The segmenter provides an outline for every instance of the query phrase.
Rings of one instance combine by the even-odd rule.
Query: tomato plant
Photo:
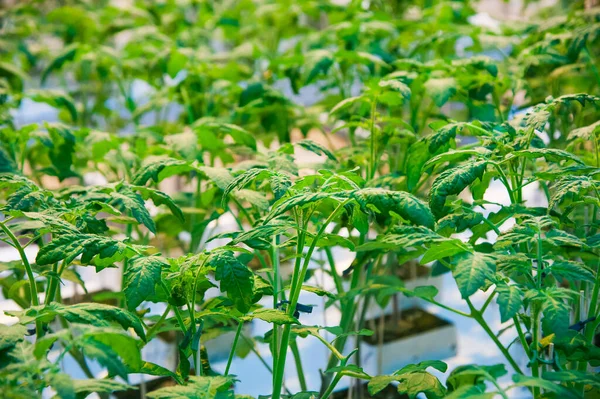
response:
[[[562,2],[530,13],[532,19],[480,25],[477,1],[256,1],[28,1],[2,5],[0,65],[0,236],[0,280],[3,315],[0,331],[0,393],[7,398],[40,397],[247,398],[244,383],[259,380],[240,366],[249,358],[270,377],[260,383],[260,398],[400,397],[453,398],[596,398],[600,393],[598,331],[600,324],[600,243],[599,54],[600,10],[591,2]],[[450,362],[466,332],[446,319],[471,321],[486,338],[499,362]],[[319,361],[309,349],[314,342],[326,353]],[[447,301],[446,292],[455,292],[457,301]]]

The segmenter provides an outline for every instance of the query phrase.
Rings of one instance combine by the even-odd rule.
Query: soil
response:
[[[392,385],[389,385],[381,391],[374,396],[369,395],[368,392],[367,384],[362,385],[362,394],[359,398],[359,393],[355,391],[352,396],[353,399],[407,399],[410,398],[406,395],[402,395],[397,392],[396,386]],[[332,399],[348,399],[348,389],[345,390],[334,392],[331,396]]]
[[[383,343],[390,342],[436,329],[450,324],[449,322],[423,310],[418,308],[410,308],[401,311],[398,320],[394,323],[394,314],[386,315],[384,319],[384,324]],[[380,319],[371,319],[364,324],[367,326],[375,326],[374,335],[363,337],[364,342],[373,345],[377,345],[379,341],[379,333]]]

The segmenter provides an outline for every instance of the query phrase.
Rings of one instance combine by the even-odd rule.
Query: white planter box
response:
[[[418,311],[425,313],[430,317],[435,318],[437,323],[428,328],[409,335],[385,342],[379,347],[377,330],[368,343],[363,337],[361,341],[361,359],[364,370],[370,374],[390,374],[407,365],[427,360],[443,359],[455,356],[457,349],[457,331],[455,326],[449,322],[419,309]],[[389,315],[385,323],[389,325]],[[412,312],[416,309],[411,309],[406,312]]]

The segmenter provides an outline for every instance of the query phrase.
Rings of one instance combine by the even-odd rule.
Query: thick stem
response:
[[[321,397],[321,399],[328,399],[337,385],[343,376],[338,372],[335,376],[333,380],[324,393]]]
[[[290,292],[290,297],[287,312],[290,316],[293,316],[300,295],[302,283],[307,272],[308,266],[317,243],[322,235],[324,234],[327,227],[350,200],[346,200],[338,204],[335,210],[331,213],[318,232],[314,237],[307,253],[304,257],[304,262],[300,271],[300,267],[306,235],[306,229],[300,229],[298,235],[298,242],[296,254],[296,259]],[[279,354],[275,369],[272,399],[279,399],[281,394],[281,389],[283,384],[285,363],[291,332],[291,325],[287,323],[284,327],[279,348]]]
[[[468,297],[466,300],[469,307],[471,311],[472,316],[484,330],[496,345],[516,372],[520,374],[524,374],[512,356],[500,341],[491,329],[479,311],[475,309]]]

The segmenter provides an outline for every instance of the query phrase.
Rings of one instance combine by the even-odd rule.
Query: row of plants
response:
[[[600,309],[598,302],[599,111],[598,36],[600,13],[578,2],[541,11],[541,21],[488,27],[474,25],[474,1],[350,2],[341,6],[327,1],[241,1],[237,2],[135,1],[128,5],[80,1],[22,1],[1,11],[0,90],[0,197],[2,202],[1,241],[15,249],[19,260],[0,262],[2,296],[14,303],[13,324],[0,327],[0,393],[10,399],[54,394],[61,398],[132,394],[131,374],[165,378],[173,385],[152,390],[142,382],[139,395],[151,398],[204,398],[247,397],[235,392],[236,376],[230,373],[237,357],[253,353],[273,377],[264,386],[267,397],[328,398],[337,394],[344,377],[353,380],[358,398],[389,392],[434,398],[510,397],[516,392],[537,398],[598,396],[600,349],[594,343]],[[364,370],[360,342],[378,344],[416,329],[425,311],[400,307],[409,297],[475,321],[506,360],[501,364],[464,364],[452,370],[441,360],[428,360],[387,372]],[[86,289],[81,267],[121,270],[120,289],[78,303],[61,288],[67,281]],[[432,274],[451,273],[468,312],[441,302],[437,287],[406,284],[419,270]],[[318,340],[330,353],[319,382],[306,380],[304,371],[313,361],[301,355],[300,340]],[[170,368],[144,360],[143,350],[165,335],[176,336],[177,366]],[[300,302],[302,292],[321,296],[325,307],[340,312],[338,325],[306,325],[303,321],[314,305]],[[233,337],[223,371],[211,368],[211,338],[226,333]],[[33,113],[40,102],[57,109],[59,120],[22,125],[18,115]],[[489,322],[490,303],[497,302],[503,327],[498,332]],[[60,365],[68,357],[88,378],[77,379]],[[268,323],[268,333],[254,337],[245,327],[252,323]],[[340,249],[354,254],[351,266],[342,269],[336,259]],[[291,393],[285,383],[292,369],[297,373],[301,391]],[[216,234],[213,229],[228,216],[236,229]],[[317,271],[331,279],[334,291],[315,283]],[[526,194],[532,189],[545,200],[533,207]],[[319,157],[314,165],[302,160],[307,152]],[[486,296],[481,306],[472,303],[475,294]],[[498,186],[508,201],[497,200]]]

